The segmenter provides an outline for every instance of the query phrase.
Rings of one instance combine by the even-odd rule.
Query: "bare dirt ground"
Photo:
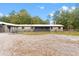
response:
[[[22,56],[79,56],[79,36],[73,36],[59,35],[50,34],[44,35],[24,35],[18,34],[4,33],[0,33],[0,55],[3,56],[19,56],[17,55]]]

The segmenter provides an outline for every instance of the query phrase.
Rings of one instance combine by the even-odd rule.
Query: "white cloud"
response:
[[[71,12],[77,8],[74,6],[72,6],[69,10],[69,12]]]
[[[72,9],[69,9],[69,12],[72,12]]]
[[[76,10],[74,9],[77,7],[73,6],[71,8],[72,10]]]
[[[61,9],[65,11],[69,10],[70,9],[66,6],[62,6],[62,8]]]
[[[4,14],[0,13],[0,17],[4,16],[2,15]]]
[[[55,15],[52,13],[49,14],[51,17]]]
[[[44,10],[46,8],[43,6],[38,7],[42,10]]]
[[[53,21],[51,19],[50,24],[53,24]]]
[[[5,16],[8,17],[10,15],[6,14]]]

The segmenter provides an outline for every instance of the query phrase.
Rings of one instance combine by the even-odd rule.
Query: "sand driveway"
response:
[[[20,55],[20,56],[35,55],[33,56],[39,55],[37,56],[44,55],[46,56],[51,55],[49,56],[54,55],[69,55],[67,56],[72,55],[78,55],[79,57],[79,36],[73,36],[59,35],[53,34],[39,35],[25,35],[19,34],[5,33],[0,33],[0,55],[7,56],[12,56],[16,55],[14,56]]]

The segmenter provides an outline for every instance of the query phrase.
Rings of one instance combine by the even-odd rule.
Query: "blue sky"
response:
[[[64,8],[68,7],[72,7],[76,5],[75,3],[3,3],[1,4],[0,2],[0,15],[5,14],[3,15],[7,15],[13,10],[15,10],[17,12],[21,10],[22,9],[26,9],[29,13],[31,16],[38,16],[42,18],[42,19],[46,19],[48,15],[49,14],[53,13],[57,10],[63,7],[66,7]]]

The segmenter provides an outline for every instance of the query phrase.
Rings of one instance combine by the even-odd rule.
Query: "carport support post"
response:
[[[63,31],[63,27],[62,28],[61,26],[60,31]]]
[[[4,30],[5,32],[9,32],[8,26],[6,25],[4,25]]]
[[[50,27],[50,33],[51,31],[51,25]]]
[[[32,31],[36,30],[35,29],[34,25],[32,28]]]

